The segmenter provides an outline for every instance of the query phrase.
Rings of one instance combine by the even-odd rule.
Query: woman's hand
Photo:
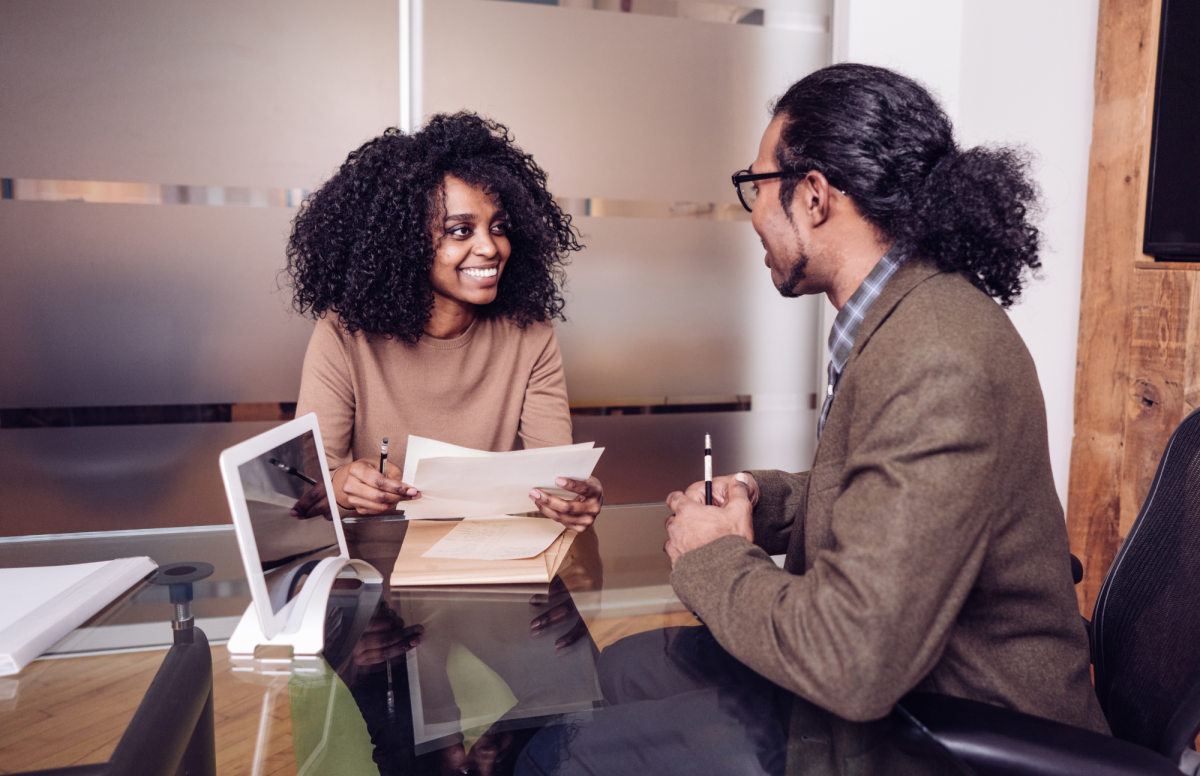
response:
[[[327,520],[332,520],[332,515],[329,506],[323,479],[310,488],[293,506],[290,512],[291,516],[301,519],[306,519],[319,516],[323,517]]]
[[[531,637],[541,636],[549,626],[554,625],[565,620],[571,620],[572,626],[555,641],[556,650],[562,650],[574,644],[588,633],[586,623],[582,618],[565,583],[560,577],[556,576],[551,583],[547,594],[536,594],[530,598],[530,606],[535,609],[549,607],[530,622]]]
[[[384,474],[379,473],[378,459],[359,459],[336,470],[331,478],[337,503],[344,509],[353,509],[360,515],[391,513],[399,502],[419,498],[421,494],[414,488],[400,480],[400,468],[388,462]]]
[[[379,664],[407,653],[418,645],[425,628],[419,624],[407,629],[403,620],[385,602],[381,602],[359,641],[353,649],[352,658],[354,665],[362,667]]]
[[[575,498],[569,501],[534,488],[530,493],[530,497],[542,514],[563,524],[573,531],[580,533],[593,523],[602,506],[603,500],[603,486],[597,478],[593,476],[586,481],[575,480],[566,478],[557,478],[555,484],[559,487],[577,494]]]

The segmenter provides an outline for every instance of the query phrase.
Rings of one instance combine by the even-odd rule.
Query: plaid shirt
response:
[[[828,368],[828,391],[818,420],[818,440],[822,433],[844,370],[852,350],[858,332],[867,312],[905,258],[905,254],[889,250],[879,261],[836,316],[829,337],[830,362]]]

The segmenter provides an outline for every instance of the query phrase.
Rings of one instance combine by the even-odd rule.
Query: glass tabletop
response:
[[[607,505],[593,527],[577,537],[552,584],[392,588],[387,584],[407,530],[404,521],[361,521],[345,526],[350,552],[382,572],[385,583],[373,596],[335,590],[329,602],[325,656],[304,660],[262,649],[253,659],[232,659],[223,645],[212,647],[218,773],[256,774],[703,773],[840,772],[847,762],[863,773],[963,773],[962,766],[899,715],[848,732],[728,656],[671,591],[669,562],[662,549],[666,508],[663,504]],[[171,642],[171,607],[165,589],[142,582],[14,677],[0,679],[0,773],[107,761]],[[214,565],[213,576],[195,585],[195,623],[217,644],[227,639],[251,600],[231,526],[30,538],[0,542],[0,567],[60,564],[144,554],[161,563],[203,561]]]

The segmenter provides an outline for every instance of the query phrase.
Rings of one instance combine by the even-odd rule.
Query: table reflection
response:
[[[649,630],[620,639],[600,651],[580,610],[593,606],[605,579],[597,537],[592,530],[581,535],[575,552],[549,586],[519,585],[409,588],[386,590],[350,650],[338,645],[323,675],[293,676],[289,683],[297,767],[304,773],[455,774],[770,774],[962,774],[963,767],[899,714],[868,724],[842,723],[764,679],[727,654],[704,625]],[[394,560],[398,543],[383,542],[377,533],[361,543],[358,549]],[[394,523],[387,532],[403,533]]]

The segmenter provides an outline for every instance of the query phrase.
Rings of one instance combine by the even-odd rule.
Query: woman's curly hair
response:
[[[481,317],[506,316],[522,328],[532,322],[562,318],[564,269],[569,252],[579,250],[578,233],[546,189],[546,173],[513,143],[506,126],[469,112],[434,115],[420,131],[408,136],[393,127],[351,153],[338,172],[307,200],[294,220],[287,248],[286,276],[293,293],[293,308],[316,318],[332,311],[347,330],[417,342],[430,318],[435,300],[430,278],[435,252],[431,226],[442,210],[445,178],[447,174],[497,195],[507,216],[507,232],[512,248],[493,302],[478,309]]]
[[[1039,269],[1040,232],[1033,222],[1039,214],[1038,189],[1029,174],[1029,155],[1019,149],[979,147],[961,151],[954,142],[951,122],[933,97],[915,81],[883,68],[847,63],[824,68],[795,83],[776,103],[772,113],[785,119],[777,156],[781,170],[795,174],[783,178],[779,193],[787,213],[800,176],[813,169],[822,173],[832,185],[848,194],[861,214],[887,238],[915,257],[934,262],[941,270],[965,272],[976,286],[1008,308],[1020,296],[1027,272]]]

